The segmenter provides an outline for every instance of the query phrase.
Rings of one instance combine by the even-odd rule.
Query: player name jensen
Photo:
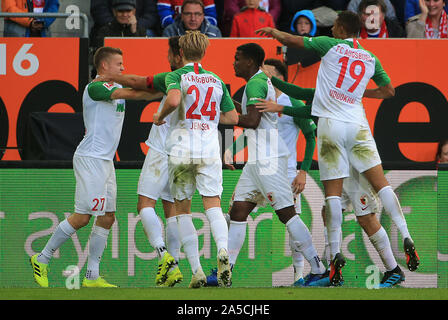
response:
[[[191,125],[190,129],[193,130],[209,130],[210,128],[208,124],[207,123],[199,122],[192,122]]]
[[[215,77],[208,75],[198,75],[188,74],[190,75],[186,75],[186,80],[190,82],[200,83],[201,84],[212,83],[216,83],[217,81]]]
[[[374,59],[370,54],[360,51],[356,50],[352,50],[349,48],[342,46],[338,45],[335,49],[335,51],[351,58],[356,59],[367,61],[371,61]]]

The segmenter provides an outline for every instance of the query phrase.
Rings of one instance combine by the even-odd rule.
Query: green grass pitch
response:
[[[107,289],[85,288],[69,290],[64,288],[0,288],[0,300],[181,300],[187,299],[192,300],[229,300],[233,301],[240,300],[448,300],[448,289],[426,288],[422,289],[400,288],[394,288],[377,290],[373,289],[347,288],[294,288],[290,287],[274,288],[210,288],[192,289],[176,288],[127,288]]]

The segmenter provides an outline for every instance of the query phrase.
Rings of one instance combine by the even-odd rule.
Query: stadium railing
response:
[[[83,38],[87,38],[89,37],[89,33],[88,18],[86,14],[82,13],[8,13],[0,12],[0,18],[22,18],[26,17],[39,18],[61,18],[78,17],[82,19],[83,23],[83,31],[81,37]]]

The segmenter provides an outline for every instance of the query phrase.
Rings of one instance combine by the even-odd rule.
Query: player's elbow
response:
[[[390,98],[395,96],[395,88],[390,84],[387,85],[381,88],[382,94],[384,99]]]

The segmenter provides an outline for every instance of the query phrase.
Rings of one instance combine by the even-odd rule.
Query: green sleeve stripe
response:
[[[312,101],[314,97],[315,92],[315,88],[302,88],[293,84],[283,81],[273,76],[271,80],[274,87],[275,87],[287,95],[295,99],[308,101]]]
[[[247,101],[246,106],[253,105],[259,102],[258,99],[266,99],[268,90],[268,86],[267,81],[264,80],[266,79],[259,78],[261,79],[255,78],[251,80],[250,79],[246,86],[246,95]]]
[[[153,87],[157,90],[161,92],[166,93],[166,87],[167,89],[165,82],[166,77],[169,73],[167,72],[163,72],[165,73],[161,73],[154,75],[153,83]]]
[[[378,87],[384,86],[390,83],[391,81],[389,77],[385,71],[384,70],[380,62],[377,57],[373,55],[375,59],[375,72],[372,78],[372,79],[376,84]]]
[[[228,90],[227,89],[226,85],[221,81],[222,88],[223,92],[223,96],[222,96],[220,108],[221,112],[227,112],[232,110],[235,109],[235,106]]]
[[[113,92],[118,88],[111,85],[110,85],[106,82],[91,82],[88,86],[88,93],[91,99],[95,101],[106,101],[111,100],[110,97],[112,93]]]

